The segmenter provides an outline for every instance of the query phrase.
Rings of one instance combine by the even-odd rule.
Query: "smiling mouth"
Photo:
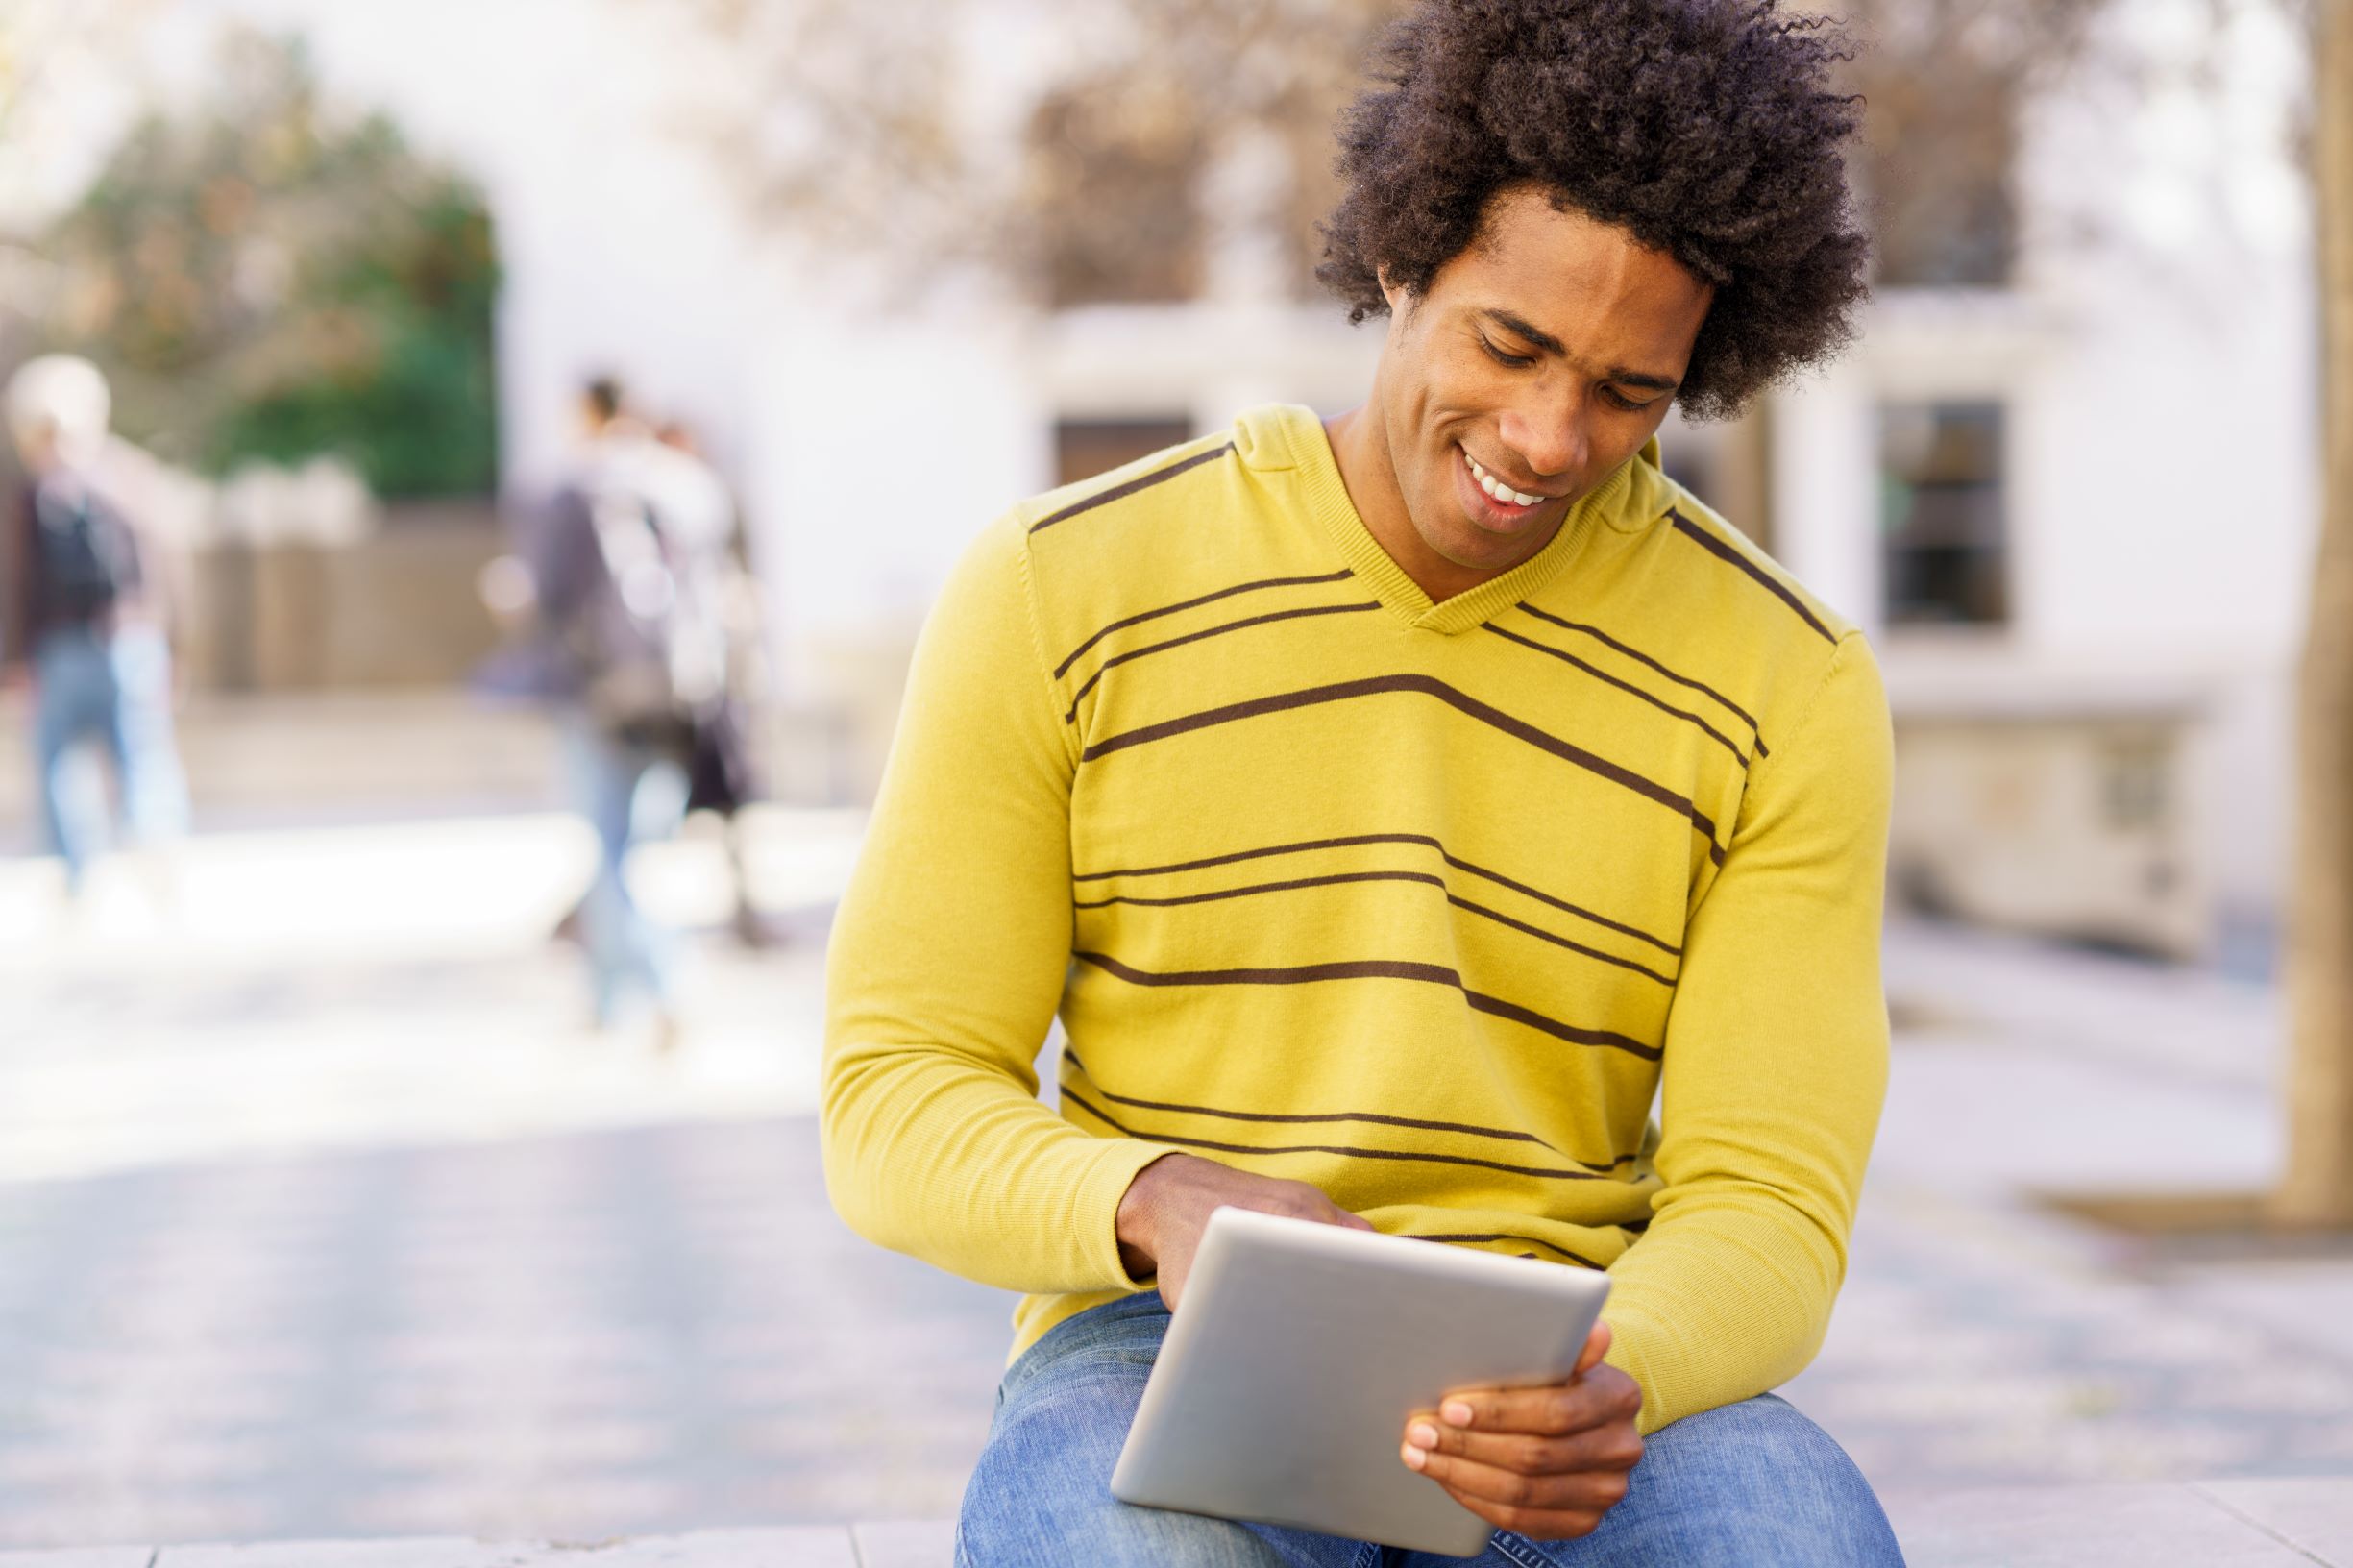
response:
[[[1474,480],[1482,491],[1500,507],[1514,511],[1532,509],[1552,498],[1521,492],[1506,484],[1485,469],[1463,448],[1463,458]]]

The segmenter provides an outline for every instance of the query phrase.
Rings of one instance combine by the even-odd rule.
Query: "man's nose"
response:
[[[1499,425],[1499,434],[1504,443],[1528,465],[1533,477],[1539,480],[1575,474],[1582,467],[1589,445],[1581,407],[1554,405],[1539,409],[1524,408],[1505,410]]]

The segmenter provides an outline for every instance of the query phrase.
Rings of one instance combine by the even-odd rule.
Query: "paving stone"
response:
[[[2202,1483],[2198,1488],[2231,1509],[2315,1556],[2340,1568],[2353,1568],[2353,1475],[2328,1478],[2281,1478],[2224,1481]]]
[[[565,1545],[541,1549],[544,1555],[527,1558],[530,1568],[859,1568],[848,1527],[813,1527],[789,1529],[701,1531],[674,1537]]]
[[[160,1552],[154,1568],[536,1568],[545,1560],[542,1548],[517,1543],[490,1543],[453,1537],[425,1537],[396,1540],[290,1541],[168,1546]]]
[[[1910,1568],[2312,1568],[2313,1559],[2230,1513],[2185,1483],[2133,1485],[1994,1488],[1936,1494],[1892,1493],[1884,1499]]]
[[[950,1568],[953,1559],[954,1525],[949,1520],[862,1523],[852,1529],[860,1568]]]
[[[155,1568],[860,1568],[846,1526],[705,1531],[676,1536],[545,1543],[486,1543],[450,1538],[370,1541],[290,1542],[166,1548]],[[45,1555],[34,1555],[21,1568],[81,1568],[72,1562],[54,1562]],[[0,1558],[0,1568],[12,1568],[7,1558]]]

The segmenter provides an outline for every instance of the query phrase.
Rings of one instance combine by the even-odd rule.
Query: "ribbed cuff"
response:
[[[1096,1277],[1084,1288],[1139,1291],[1152,1287],[1152,1280],[1131,1277],[1121,1259],[1115,1220],[1124,1195],[1140,1170],[1164,1156],[1180,1152],[1172,1147],[1131,1138],[1097,1139],[1100,1148],[1074,1195],[1071,1215],[1072,1234],[1079,1238],[1088,1269]]]

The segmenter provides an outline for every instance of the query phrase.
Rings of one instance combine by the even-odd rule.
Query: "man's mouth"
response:
[[[1463,448],[1463,457],[1474,481],[1486,496],[1501,508],[1512,511],[1530,510],[1553,498],[1522,492],[1505,483],[1484,468]]]

